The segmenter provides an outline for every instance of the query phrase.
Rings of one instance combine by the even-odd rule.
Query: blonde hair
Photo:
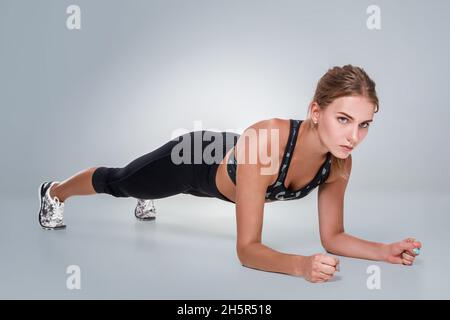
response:
[[[314,96],[309,106],[307,118],[305,122],[310,130],[316,129],[311,117],[311,109],[313,102],[316,102],[321,109],[325,109],[329,105],[337,98],[348,96],[365,96],[369,101],[375,105],[375,114],[379,109],[379,102],[375,88],[376,84],[367,74],[362,68],[348,64],[342,67],[336,66],[328,70],[319,80],[316,88]],[[332,161],[332,170],[337,170],[338,176],[348,179],[348,174],[345,170],[345,159],[341,159],[331,155]]]

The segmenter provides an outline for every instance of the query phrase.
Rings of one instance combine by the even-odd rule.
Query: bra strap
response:
[[[287,173],[295,146],[297,139],[298,134],[300,125],[301,122],[298,120],[290,119],[290,131],[288,140],[283,157],[282,163],[280,167],[280,172],[279,176],[277,180],[283,184],[286,177]]]

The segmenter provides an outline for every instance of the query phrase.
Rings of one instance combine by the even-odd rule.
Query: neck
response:
[[[317,128],[309,129],[309,122],[305,120],[301,124],[296,143],[300,146],[300,148],[296,148],[295,152],[300,159],[304,159],[305,162],[310,163],[321,163],[325,161],[328,151],[322,142],[318,134]]]

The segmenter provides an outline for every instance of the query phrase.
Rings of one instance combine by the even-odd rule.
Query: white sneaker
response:
[[[153,220],[156,218],[156,210],[154,206],[153,200],[151,199],[145,200],[147,199],[138,199],[138,201],[134,212],[135,216],[138,220],[144,221]]]
[[[52,182],[44,182],[40,185],[39,190],[40,208],[39,212],[38,217],[39,222],[42,228],[48,230],[55,230],[67,228],[63,221],[64,202],[61,203],[57,197],[51,198],[49,193],[50,187],[54,184],[59,182],[54,181]]]

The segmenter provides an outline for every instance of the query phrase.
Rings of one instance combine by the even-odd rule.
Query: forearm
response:
[[[324,244],[325,249],[329,252],[336,255],[345,256],[364,259],[380,261],[384,261],[386,258],[386,244],[368,241],[361,239],[355,237],[345,233],[341,233],[336,235],[330,239],[328,239],[326,244]]]
[[[255,243],[245,247],[245,249],[240,250],[239,259],[244,266],[265,271],[282,273],[299,276],[302,276],[302,263],[304,256],[282,253],[272,249],[260,243]]]

